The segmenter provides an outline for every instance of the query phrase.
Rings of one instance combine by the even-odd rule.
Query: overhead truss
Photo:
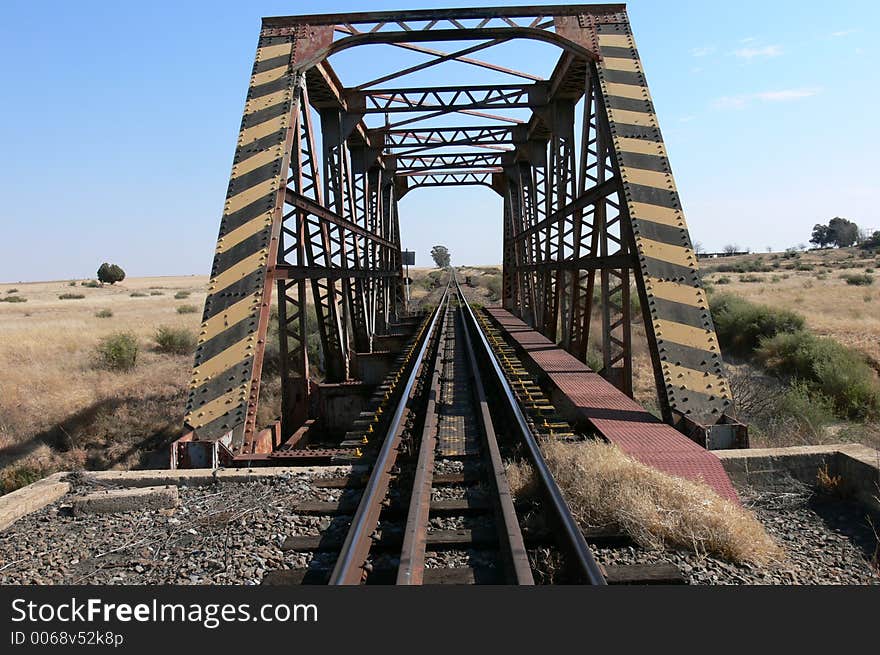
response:
[[[219,234],[185,418],[196,440],[222,440],[237,454],[262,450],[256,420],[263,360],[269,339],[279,341],[282,395],[282,433],[289,434],[315,413],[313,371],[319,369],[326,384],[348,382],[356,353],[368,353],[403,311],[398,201],[411,190],[431,186],[483,185],[503,199],[503,306],[583,360],[597,361],[600,372],[626,393],[632,394],[632,314],[642,312],[663,419],[708,427],[721,422],[732,402],[705,293],[644,73],[623,5],[566,5],[315,15],[267,18],[263,22]],[[339,51],[381,43],[421,54],[426,61],[344,86],[327,60]],[[536,40],[559,48],[559,61],[548,80],[478,58],[491,48],[518,39]],[[402,86],[400,78],[450,62],[482,68],[493,84],[436,86]],[[308,339],[320,340],[320,361],[309,362]],[[467,41],[449,52],[420,44]],[[369,116],[384,115],[385,125],[369,127]],[[277,293],[277,320],[270,309]],[[527,114],[527,121],[503,112]]]

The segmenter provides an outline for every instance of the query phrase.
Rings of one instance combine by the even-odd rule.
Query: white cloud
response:
[[[700,47],[692,48],[690,52],[692,56],[697,57],[703,57],[714,53],[716,49],[715,46],[704,46]]]
[[[860,31],[859,29],[848,29],[844,30],[832,32],[830,36],[838,38],[850,35],[856,33]]]
[[[773,57],[781,55],[783,52],[782,46],[778,45],[769,45],[767,46],[750,48],[750,47],[738,49],[733,54],[740,58],[751,59],[757,57]]]
[[[712,106],[716,109],[728,110],[733,109],[743,109],[749,106],[754,102],[784,102],[797,100],[814,96],[821,93],[821,89],[815,87],[811,88],[787,89],[761,92],[731,96],[724,96],[713,101]]]
[[[775,102],[793,100],[815,96],[821,91],[817,88],[803,88],[801,89],[790,89],[765,92],[754,94],[756,98],[765,101]]]
[[[747,37],[740,39],[740,41],[739,42],[743,44],[753,42],[757,40],[756,37]]]

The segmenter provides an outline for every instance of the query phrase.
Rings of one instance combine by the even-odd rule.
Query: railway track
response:
[[[331,525],[319,536],[289,536],[282,549],[316,553],[308,569],[270,571],[263,584],[329,583],[335,585],[381,584],[502,584],[531,585],[549,580],[539,561],[554,561],[554,582],[600,585],[610,582],[633,582],[656,577],[656,571],[640,580],[630,572],[600,568],[545,462],[537,442],[543,426],[557,426],[545,418],[539,423],[522,408],[522,388],[512,388],[510,366],[488,340],[481,323],[452,274],[436,308],[427,315],[389,384],[380,386],[372,417],[364,418],[375,438],[365,439],[363,458],[368,472],[324,481],[321,486],[343,488],[339,502],[307,502],[296,507],[299,513],[332,516]],[[503,461],[513,453],[529,459],[538,485],[535,502],[517,505],[511,493]],[[602,545],[627,540],[607,531],[595,531],[588,539]],[[532,409],[540,413],[545,406],[538,401]]]

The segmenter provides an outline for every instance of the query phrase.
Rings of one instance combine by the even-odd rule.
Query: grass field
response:
[[[160,325],[184,328],[198,332],[207,277],[129,278],[119,285],[91,288],[65,281],[32,283],[0,284],[0,298],[13,295],[26,298],[26,302],[0,303],[0,388],[0,485],[8,490],[54,469],[84,466],[91,468],[128,467],[152,462],[151,453],[163,452],[165,445],[179,433],[187,384],[192,362],[190,355],[171,355],[155,353],[153,339]],[[94,349],[100,338],[117,331],[133,332],[141,345],[137,364],[131,372],[119,373],[96,367]],[[178,313],[178,306],[195,305],[195,312]],[[81,299],[58,299],[63,294],[82,295]],[[111,312],[112,317],[95,316]]]
[[[830,336],[847,345],[857,348],[880,366],[880,273],[880,256],[867,253],[856,248],[804,252],[786,259],[784,254],[756,254],[701,261],[705,280],[715,285],[717,291],[728,291],[750,300],[793,310],[805,316],[809,330],[818,334]],[[866,274],[877,279],[874,283],[863,286],[848,284],[841,276]],[[741,273],[718,271],[718,267],[770,268],[770,271]],[[726,277],[730,282],[722,285],[717,281]]]
[[[94,288],[67,281],[0,284],[0,299],[16,296],[27,302],[0,302],[0,491],[7,491],[58,469],[165,466],[168,444],[180,434],[186,392],[193,356],[157,352],[155,336],[161,325],[198,332],[207,280],[206,276],[128,279],[117,285]],[[751,255],[702,261],[704,279],[716,289],[775,307],[790,308],[805,316],[808,330],[831,337],[860,351],[880,371],[880,284],[848,284],[841,275],[873,276],[880,259],[853,249],[800,253]],[[103,337],[119,331],[134,333],[140,346],[137,365],[130,372],[113,372],[97,366],[94,348]],[[457,274],[472,302],[487,305],[500,302],[501,283],[500,266],[460,267]],[[644,330],[639,318],[633,322],[635,395],[647,407],[656,411],[656,395]],[[851,439],[880,444],[876,426],[838,421],[797,438],[796,443]],[[440,298],[440,277],[437,269],[411,268],[413,304],[431,305]],[[269,420],[277,400],[277,382],[263,385],[271,400],[261,405],[260,420]],[[771,434],[759,437],[756,443],[774,444]],[[191,306],[192,312],[179,313],[181,306]],[[83,298],[60,299],[65,294]]]

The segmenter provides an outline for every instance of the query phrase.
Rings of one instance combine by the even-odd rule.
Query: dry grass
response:
[[[149,463],[150,453],[163,453],[168,442],[179,434],[186,390],[192,363],[190,356],[151,353],[147,347],[160,324],[196,331],[200,321],[200,314],[178,315],[173,294],[181,290],[190,291],[193,302],[203,302],[206,277],[127,278],[123,283],[101,288],[75,287],[86,298],[74,302],[57,299],[68,287],[68,281],[0,285],[0,294],[16,286],[29,298],[27,303],[0,306],[0,442],[0,494],[57,469],[126,467]],[[94,348],[102,337],[116,331],[132,331],[144,347],[136,368],[125,374],[94,368]],[[158,286],[167,291],[165,296],[130,297],[130,293]],[[109,319],[94,316],[105,310],[113,312]]]
[[[648,548],[668,547],[686,549],[736,562],[763,564],[782,559],[782,551],[767,534],[758,520],[747,510],[719,496],[704,485],[665,474],[629,458],[615,446],[598,442],[571,444],[547,440],[541,444],[544,455],[579,524],[584,527],[614,526],[622,530],[637,543]],[[530,467],[512,464],[508,469],[508,479],[515,494],[528,493],[532,483]]]

